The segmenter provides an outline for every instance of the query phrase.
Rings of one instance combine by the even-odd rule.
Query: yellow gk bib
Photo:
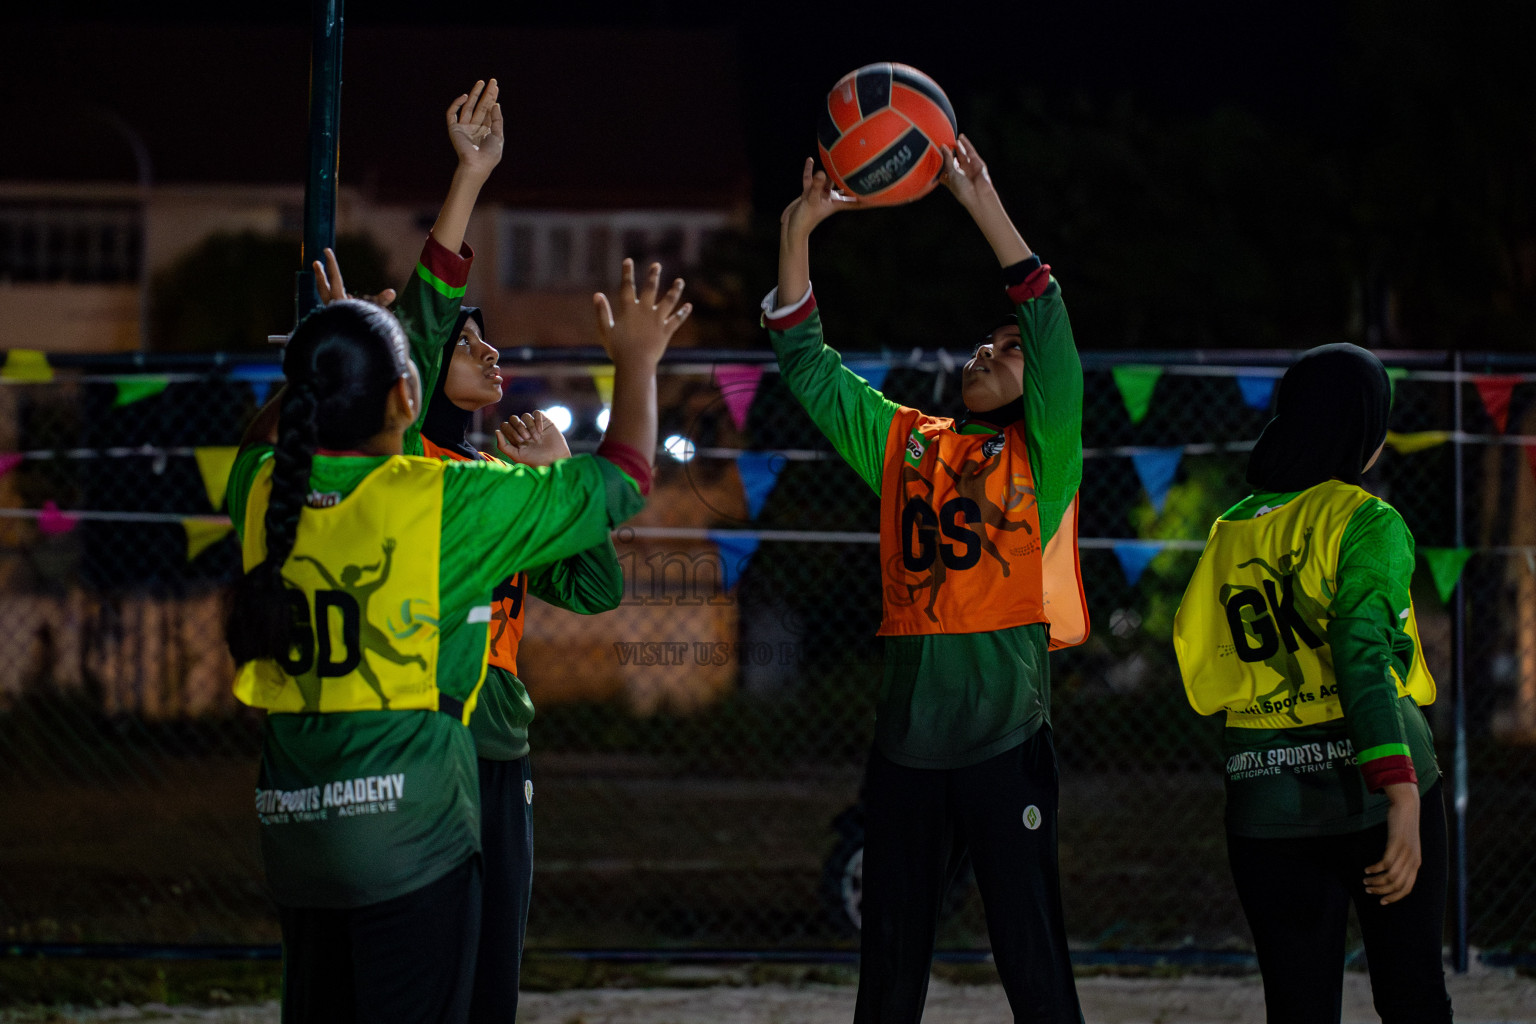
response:
[[[274,712],[342,712],[366,710],[438,710],[439,582],[443,463],[429,458],[394,456],[375,469],[346,497],[313,494],[300,516],[295,545],[282,570],[294,616],[293,643],[284,659],[251,661],[239,668],[234,693],[242,702]],[[247,503],[243,553],[247,571],[265,558],[264,516],[271,496],[272,461],[259,470]],[[468,723],[480,682],[463,706],[462,720]]]
[[[1176,615],[1173,640],[1189,703],[1203,716],[1225,710],[1227,727],[1277,729],[1322,723],[1343,717],[1327,634],[1331,602],[1336,591],[1340,544],[1351,515],[1374,497],[1358,487],[1331,480],[1309,489],[1273,511],[1249,519],[1217,520]],[[1416,646],[1407,680],[1396,677],[1398,696],[1411,695],[1420,706],[1434,702],[1435,685],[1425,663],[1411,602],[1402,627]]]

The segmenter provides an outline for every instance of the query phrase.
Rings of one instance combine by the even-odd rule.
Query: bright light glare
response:
[[[604,407],[598,414],[596,418],[596,424],[599,430],[606,431],[610,420],[610,408]]]
[[[573,421],[572,413],[568,408],[562,405],[556,405],[544,410],[545,414],[562,434],[569,430]]]
[[[680,462],[687,462],[695,456],[695,446],[691,440],[681,435],[671,435],[664,440],[663,445],[668,454]]]

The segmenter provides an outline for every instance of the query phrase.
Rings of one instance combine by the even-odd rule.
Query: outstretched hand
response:
[[[346,292],[341,272],[334,252],[330,247],[324,250],[325,261],[324,265],[318,260],[312,263],[317,291],[322,304],[327,305],[342,299],[355,298],[387,307],[396,297],[395,289],[387,289],[376,295],[350,295]]]
[[[541,409],[534,412],[511,417],[496,430],[495,438],[498,449],[512,462],[532,466],[547,466],[561,459],[570,457],[570,450],[561,432]]]
[[[488,176],[502,158],[504,143],[502,111],[497,100],[499,93],[497,81],[493,78],[488,81],[477,81],[469,93],[460,95],[451,104],[446,113],[449,137],[458,158],[460,167],[483,178]]]
[[[678,277],[664,294],[660,293],[661,264],[650,264],[644,285],[637,289],[633,259],[624,259],[621,286],[613,305],[604,293],[595,293],[593,299],[600,341],[616,367],[628,363],[648,362],[652,367],[659,361],[674,334],[692,311],[691,303],[680,303],[685,281]]]
[[[807,158],[802,169],[802,193],[787,206],[781,215],[781,227],[794,236],[808,236],[817,224],[841,210],[862,208],[860,198],[834,189],[826,172],[815,169],[813,158]]]
[[[971,209],[980,198],[995,192],[987,167],[966,135],[960,134],[954,148],[944,146],[940,148],[944,158],[944,170],[939,178],[963,206]]]

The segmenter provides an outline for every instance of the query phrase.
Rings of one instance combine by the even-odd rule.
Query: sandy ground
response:
[[[519,1016],[520,1024],[844,1024],[852,1018],[854,990],[851,986],[816,984],[584,990],[524,994]],[[1263,1024],[1262,992],[1257,978],[1190,977],[1159,979],[1100,977],[1078,979],[1085,1018],[1091,1024]],[[1465,976],[1449,976],[1457,1024],[1536,1023],[1536,980],[1506,971],[1480,968]],[[0,1022],[196,1022],[223,1024],[277,1024],[277,1005],[269,1005],[212,1009],[153,1005],[84,1011],[0,1011]],[[1002,990],[996,985],[958,985],[936,980],[930,991],[924,1024],[991,1024],[1011,1020]],[[1344,1022],[1376,1022],[1366,977],[1351,972],[1346,978]]]

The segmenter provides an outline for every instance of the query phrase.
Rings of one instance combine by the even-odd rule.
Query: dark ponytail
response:
[[[266,556],[237,582],[226,632],[229,647],[237,665],[256,659],[287,660],[295,618],[309,615],[301,593],[283,580],[282,569],[293,549],[309,489],[313,459],[318,447],[346,450],[355,448],[383,429],[388,392],[408,369],[407,342],[394,316],[377,306],[348,299],[316,310],[299,325],[285,350],[283,365],[286,382],[279,423],[270,498],[264,517]]]

